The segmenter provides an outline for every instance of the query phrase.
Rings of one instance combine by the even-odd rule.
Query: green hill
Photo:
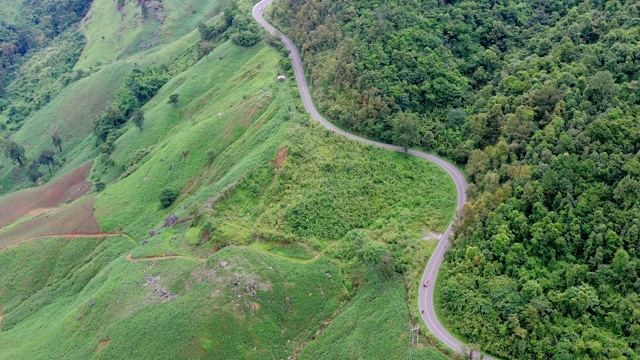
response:
[[[443,232],[452,217],[456,201],[454,184],[440,168],[427,162],[348,141],[319,127],[304,114],[294,81],[276,82],[276,76],[285,73],[291,79],[287,57],[277,45],[267,45],[250,18],[250,3],[182,1],[95,1],[74,25],[34,49],[13,68],[4,98],[10,105],[0,111],[5,150],[11,142],[24,149],[23,166],[3,152],[0,165],[0,307],[0,358],[20,359],[61,358],[320,358],[365,357],[444,359],[447,355],[431,345],[435,341],[423,336],[418,347],[410,346],[410,328],[419,318],[413,305],[422,268],[436,244],[423,239],[426,232]]]

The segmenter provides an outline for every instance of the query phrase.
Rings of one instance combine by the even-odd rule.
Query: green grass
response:
[[[60,92],[53,100],[26,120],[20,130],[13,135],[12,139],[25,147],[27,159],[37,159],[42,149],[53,149],[51,138],[52,131],[56,130],[62,139],[63,152],[59,154],[56,150],[56,157],[58,161],[66,159],[61,169],[57,171],[54,177],[61,175],[96,156],[95,146],[95,139],[92,134],[93,124],[93,119],[97,117],[112,100],[117,90],[123,86],[125,77],[132,69],[125,63],[119,63],[104,68],[83,79],[73,83]],[[0,193],[8,192],[14,189],[17,185],[10,173],[15,166],[4,166],[0,171]]]
[[[124,237],[117,238],[89,239],[59,239],[53,238],[29,242],[5,249],[0,254],[0,269],[20,269],[20,271],[4,271],[0,273],[0,289],[3,318],[2,323],[3,334],[32,316],[39,309],[75,296],[89,283],[91,279],[105,267],[125,249],[130,248],[132,244]]]
[[[403,358],[440,359],[444,357],[432,348],[410,349],[408,324],[418,318],[414,304],[420,273],[435,245],[421,240],[425,231],[443,232],[454,213],[455,185],[439,167],[424,161],[353,142],[321,129],[304,114],[293,80],[281,85],[275,81],[281,54],[261,44],[246,49],[225,41],[191,67],[183,55],[198,42],[197,23],[216,17],[218,3],[189,0],[166,0],[164,25],[152,19],[136,23],[135,1],[127,1],[123,14],[115,11],[116,1],[98,0],[93,3],[90,21],[82,27],[88,42],[77,68],[87,68],[102,63],[92,75],[68,86],[45,107],[28,119],[14,138],[27,145],[30,158],[50,144],[50,129],[55,126],[63,138],[65,165],[57,175],[98,154],[91,130],[94,118],[109,103],[132,68],[168,64],[175,75],[143,108],[146,120],[142,131],[127,123],[112,155],[113,166],[97,160],[91,175],[108,183],[106,189],[96,196],[95,213],[104,232],[122,231],[132,236],[103,239],[47,239],[19,245],[0,252],[0,269],[21,269],[0,274],[0,303],[4,315],[0,337],[0,358],[286,358],[299,352],[301,358]],[[388,249],[405,274],[380,275],[339,257],[333,246],[347,242],[354,230],[365,233],[373,245]],[[182,191],[178,200],[168,208],[160,210],[158,192],[167,187]],[[168,254],[186,256],[178,259],[127,261],[128,253],[137,259]],[[174,227],[162,228],[164,218],[173,213],[185,221]],[[157,298],[161,288],[176,296],[167,302]],[[171,93],[181,96],[177,107],[167,104]],[[287,149],[283,163],[276,165],[277,155]],[[160,276],[157,285],[144,285],[151,277]],[[210,238],[201,244],[202,235],[209,229]],[[297,109],[294,122],[287,109]],[[11,180],[7,168],[2,179]],[[161,230],[151,238],[150,230]]]
[[[91,18],[81,29],[87,39],[87,45],[76,67],[81,68],[87,68],[100,63],[104,64],[136,54],[142,50],[156,47],[178,39],[195,29],[200,21],[206,22],[218,13],[219,1],[175,0],[162,0],[164,10],[160,16],[164,19],[162,24],[151,13],[146,20],[142,20],[141,9],[136,1],[126,1],[124,8],[118,11],[116,2],[109,0],[98,0],[93,3],[89,13]]]
[[[1,357],[17,359],[57,357],[62,354],[69,358],[117,358],[121,359],[152,358],[162,359],[203,357],[208,358],[284,358],[318,330],[321,322],[334,312],[344,291],[340,269],[335,262],[323,258],[308,264],[298,264],[250,248],[227,248],[210,257],[207,262],[179,259],[150,262],[128,262],[123,254],[106,266],[98,264],[99,249],[91,249],[86,240],[77,239],[69,242],[59,252],[69,252],[69,259],[59,259],[56,264],[71,260],[77,262],[66,266],[58,265],[48,278],[47,287],[39,292],[21,290],[26,296],[10,296],[14,301],[4,306],[3,330],[0,334]],[[57,240],[48,240],[19,246],[0,254],[0,263],[10,258],[19,263],[28,257],[42,257]],[[88,282],[74,283],[72,292],[64,275],[80,263],[82,268],[96,269]],[[128,241],[110,239],[98,245],[111,249],[110,256],[129,247]],[[176,297],[169,301],[163,301],[154,295],[156,289],[165,289]],[[3,277],[0,281],[0,288],[6,288],[9,284],[26,280],[22,278],[11,281]],[[61,293],[53,297],[45,295],[62,288],[68,289],[64,297]],[[160,276],[156,284],[144,285],[152,277]],[[98,341],[108,339],[108,344],[101,347]]]
[[[410,330],[412,326],[406,306],[402,306],[405,300],[406,293],[400,276],[395,275],[390,278],[368,270],[361,287],[357,290],[356,294],[340,312],[315,339],[304,347],[300,353],[300,359],[409,359],[448,359],[444,355],[430,348],[413,348],[409,346],[411,342],[411,334]]]
[[[158,193],[166,187],[180,190],[187,189],[206,174],[207,167],[218,173],[221,169],[216,162],[209,166],[210,160],[206,151],[211,148],[218,154],[224,153],[229,147],[262,130],[265,123],[272,124],[264,128],[270,132],[277,132],[282,119],[273,117],[278,105],[262,95],[261,88],[270,88],[275,81],[274,65],[277,59],[275,50],[259,47],[244,49],[226,43],[220,51],[228,56],[222,61],[212,57],[206,58],[165,86],[157,96],[145,108],[148,120],[142,132],[133,127],[116,142],[116,152],[112,155],[117,164],[128,164],[137,151],[149,147],[150,152],[136,170],[127,177],[108,187],[97,199],[98,218],[104,230],[111,231],[123,228],[134,234],[142,235],[155,228],[165,215],[177,207],[159,211]],[[180,94],[180,103],[177,108],[167,104],[168,97],[173,93]],[[183,156],[188,151],[188,157]]]

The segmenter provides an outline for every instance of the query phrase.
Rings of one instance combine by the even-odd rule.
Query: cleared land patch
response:
[[[95,195],[81,198],[67,205],[49,210],[44,213],[10,227],[8,227],[0,231],[0,247],[7,246],[15,242],[41,237],[67,234],[80,236],[87,234],[100,234],[100,227],[93,213]]]
[[[0,200],[0,230],[26,215],[36,215],[43,212],[47,209],[57,208],[62,204],[79,198],[87,193],[91,188],[92,184],[86,180],[93,162],[89,162],[48,184],[35,188],[26,189],[6,196]]]

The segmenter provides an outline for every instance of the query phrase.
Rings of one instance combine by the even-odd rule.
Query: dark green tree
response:
[[[51,165],[54,165],[55,163],[54,151],[49,149],[43,149],[40,154],[38,159],[38,163],[42,165],[46,165],[48,168],[50,175],[51,173]]]
[[[172,105],[176,108],[179,103],[179,94],[171,94],[167,103]]]
[[[169,207],[178,198],[180,193],[178,190],[167,188],[165,188],[160,192],[159,197],[160,204],[162,209]]]
[[[144,114],[143,110],[139,109],[136,109],[132,114],[132,118],[131,116],[132,121],[136,127],[138,127],[140,131],[142,131],[145,120]]]
[[[2,147],[6,156],[10,158],[14,163],[18,163],[19,167],[24,167],[24,163],[26,159],[25,156],[25,148],[14,141],[8,139],[3,142]]]
[[[419,120],[416,114],[408,112],[401,112],[392,120],[393,132],[393,143],[398,146],[402,147],[406,153],[410,147],[417,145],[420,139],[419,128]]]
[[[27,175],[30,180],[35,184],[36,184],[39,179],[43,176],[42,172],[40,172],[39,167],[39,163],[36,161],[32,161],[29,165],[27,169]]]
[[[97,192],[101,192],[106,188],[106,184],[104,182],[100,181],[99,181],[95,183],[96,190]]]

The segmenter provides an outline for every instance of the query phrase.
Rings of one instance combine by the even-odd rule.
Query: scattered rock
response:
[[[149,236],[152,237],[156,236],[160,231],[158,230],[153,230],[149,232]]]
[[[228,263],[224,261],[222,262],[218,265],[222,268],[226,268],[228,265]]]
[[[155,276],[150,276],[146,278],[144,285],[146,286],[150,286],[155,284],[160,280],[161,276],[159,275]]]
[[[170,293],[166,287],[159,287],[158,281],[159,282],[161,278],[160,274],[156,276],[148,276],[145,281],[144,286],[151,286],[153,287],[147,294],[149,298],[153,301],[161,301],[165,302],[170,301],[178,297],[176,295]]]
[[[221,117],[222,115],[223,114],[219,112],[218,114],[217,112],[217,117]]]
[[[162,287],[164,288],[155,288],[149,291],[147,295],[153,300],[157,301],[161,301],[165,302],[174,300],[178,296],[170,293],[166,287]]]
[[[163,227],[166,228],[175,226],[178,222],[179,221],[179,217],[174,214],[173,214],[166,217]]]

